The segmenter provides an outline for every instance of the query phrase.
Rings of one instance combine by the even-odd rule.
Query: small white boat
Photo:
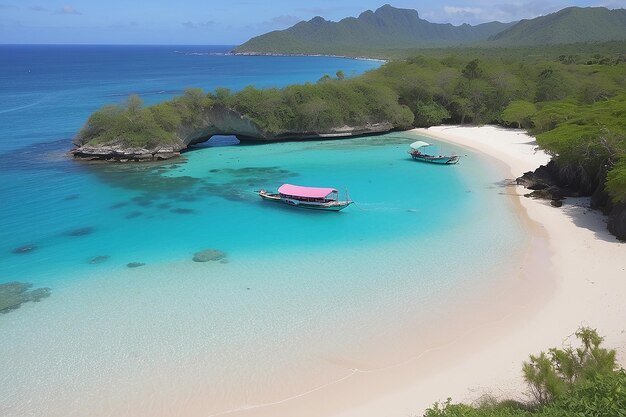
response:
[[[408,152],[414,160],[422,161],[437,164],[455,164],[460,160],[460,156],[454,154],[449,156],[441,155],[437,156],[426,153],[425,148],[431,146],[431,144],[421,141],[416,141],[411,144],[410,147],[411,148]]]
[[[341,201],[338,198],[338,190],[331,188],[306,187],[288,184],[283,184],[276,193],[271,193],[264,190],[258,191],[258,195],[263,199],[267,201],[278,202],[294,207],[318,210],[331,211],[339,211],[354,203],[348,199]]]

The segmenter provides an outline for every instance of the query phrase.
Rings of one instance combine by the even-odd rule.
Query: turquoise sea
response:
[[[464,155],[457,166],[434,166],[412,161],[406,151],[417,136],[409,131],[356,139],[225,146],[210,142],[176,160],[141,164],[96,164],[73,161],[66,156],[72,137],[93,110],[137,92],[148,104],[164,100],[191,86],[206,89],[281,86],[297,82],[313,82],[340,69],[352,76],[379,66],[381,62],[323,57],[243,57],[224,54],[229,47],[0,46],[0,196],[0,283],[20,281],[51,288],[51,297],[0,316],[0,415],[118,415],[207,415],[248,408],[293,396],[347,375],[353,369],[343,364],[346,357],[382,367],[407,356],[407,346],[418,348],[421,334],[460,299],[475,296],[506,278],[507,254],[525,247],[528,238],[509,198],[498,183],[503,175],[499,166],[475,153],[435,142],[443,150]],[[337,214],[289,209],[260,201],[254,190],[274,189],[284,182],[302,185],[336,187],[357,203]],[[223,262],[194,263],[191,259],[195,252],[211,248],[227,253]],[[132,261],[146,264],[136,269],[125,266]]]

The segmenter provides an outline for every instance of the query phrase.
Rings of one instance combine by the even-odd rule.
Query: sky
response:
[[[201,0],[66,0],[0,0],[0,44],[151,44],[206,45],[238,45],[255,36],[274,30],[285,29],[302,20],[308,20],[319,15],[328,20],[337,21],[350,16],[356,17],[365,10],[374,10],[387,2],[394,7],[416,9],[422,19],[437,23],[474,24],[497,20],[507,22],[548,14],[569,6],[621,8],[626,7],[626,0],[370,0],[233,0],[227,1]]]

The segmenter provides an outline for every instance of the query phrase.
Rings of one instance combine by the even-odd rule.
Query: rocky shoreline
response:
[[[542,165],[534,171],[525,172],[522,176],[516,179],[516,183],[532,191],[525,196],[550,200],[552,206],[561,207],[563,199],[567,197],[591,197],[591,208],[601,210],[607,217],[607,227],[609,232],[621,240],[626,240],[626,202],[614,203],[604,188],[606,172],[602,173],[596,178],[589,178],[582,169],[571,167],[558,167],[556,161],[552,160],[546,165]]]
[[[180,151],[185,148],[172,146],[158,147],[150,149],[142,148],[126,147],[122,145],[108,145],[86,145],[80,146],[69,152],[75,159],[126,162],[133,161],[133,162],[165,160],[180,156]]]
[[[94,144],[90,143],[82,143],[77,139],[73,142],[77,147],[69,152],[75,159],[123,162],[135,162],[164,160],[177,157],[191,146],[208,141],[213,135],[234,135],[243,143],[250,142],[254,143],[339,138],[347,138],[366,135],[386,133],[397,128],[390,122],[386,122],[356,126],[343,125],[317,131],[292,131],[270,132],[264,130],[250,118],[224,106],[213,106],[203,114],[203,119],[200,127],[181,127],[176,133],[175,143],[160,144],[153,147],[136,147],[125,145],[122,137],[115,143]]]

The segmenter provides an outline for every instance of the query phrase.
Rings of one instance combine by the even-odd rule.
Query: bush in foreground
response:
[[[594,329],[583,327],[576,332],[576,337],[581,345],[577,347],[553,348],[538,355],[531,355],[529,361],[523,364],[524,379],[528,385],[533,400],[525,404],[512,400],[498,401],[490,398],[484,399],[476,405],[452,404],[450,397],[445,403],[436,403],[424,413],[424,417],[626,417],[626,370],[617,367],[614,350],[605,349],[601,345],[603,340]]]

